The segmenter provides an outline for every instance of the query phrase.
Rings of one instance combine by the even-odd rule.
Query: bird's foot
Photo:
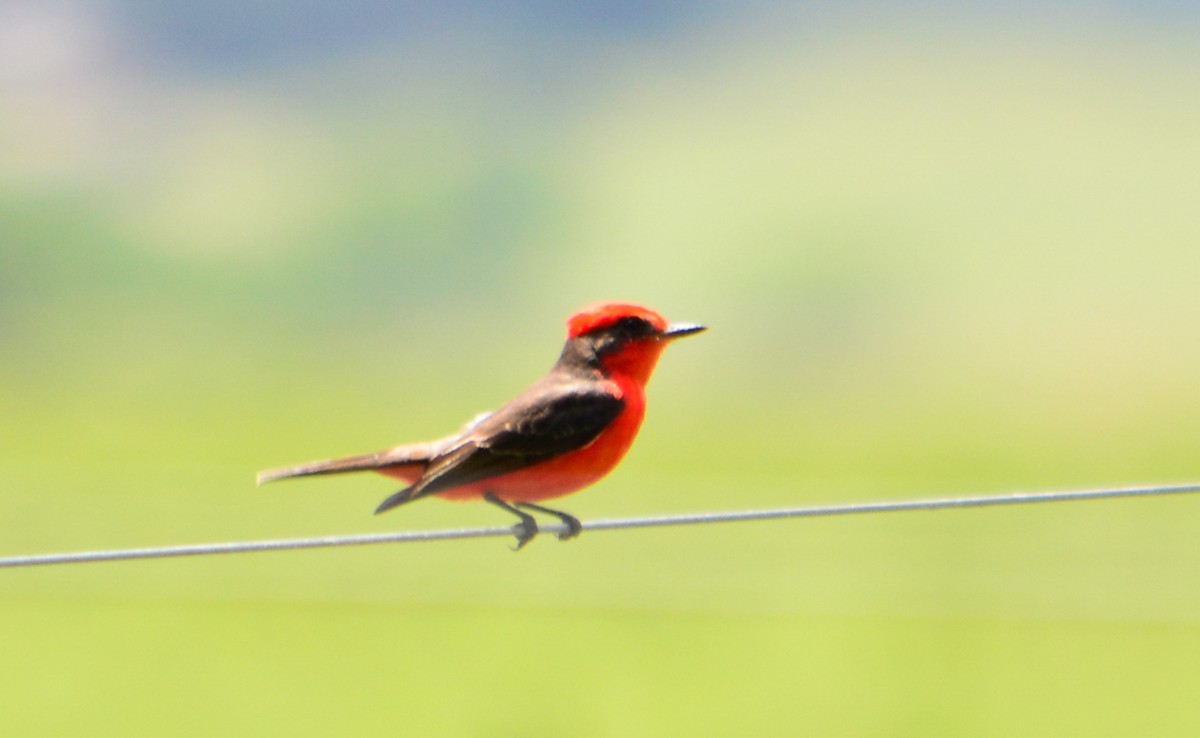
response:
[[[562,541],[569,540],[578,537],[582,531],[582,523],[576,517],[566,514],[561,514],[559,517],[562,522],[566,526],[566,530],[562,531],[557,534],[557,538]]]
[[[521,520],[513,528],[513,533],[516,538],[516,544],[512,551],[519,551],[540,532],[536,520],[530,515],[520,510],[515,506],[504,501],[491,492],[486,492],[483,497],[486,501],[503,509],[517,516]]]
[[[534,518],[526,514],[522,514],[522,520],[513,526],[513,532],[516,539],[516,545],[511,550],[516,551],[520,550],[538,535],[539,528]]]
[[[566,529],[556,534],[558,539],[564,541],[577,537],[582,531],[582,524],[580,520],[573,516],[564,512],[529,503],[515,503],[519,507],[532,510],[553,516],[562,522]]]

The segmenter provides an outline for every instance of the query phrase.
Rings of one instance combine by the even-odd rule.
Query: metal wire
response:
[[[1172,485],[1043,492],[1022,492],[998,495],[860,503],[752,511],[704,513],[583,522],[584,531],[594,531],[824,516],[1013,505],[1049,502],[1170,495],[1200,492],[1200,482]],[[89,563],[112,561],[368,545],[390,543],[438,541],[514,535],[514,527],[439,530],[206,544],[0,557],[0,568],[26,567],[56,564]],[[561,523],[539,525],[540,532],[554,534],[565,532],[566,526]]]

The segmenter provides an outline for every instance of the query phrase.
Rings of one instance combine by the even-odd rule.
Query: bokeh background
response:
[[[568,312],[601,297],[644,301],[674,318],[712,326],[663,357],[640,442],[618,473],[563,506],[585,518],[1192,480],[1200,477],[1200,9],[1192,2],[893,3],[629,2],[288,3],[3,1],[0,19],[0,555],[499,524],[496,510],[433,500],[377,518],[370,511],[395,486],[370,475],[253,486],[256,470],[443,434],[519,390],[554,362]],[[0,731],[7,735],[582,735],[1066,736],[1195,735],[1200,729],[1200,500],[1180,498],[601,533],[567,544],[541,539],[516,556],[493,540],[15,570],[0,573]]]

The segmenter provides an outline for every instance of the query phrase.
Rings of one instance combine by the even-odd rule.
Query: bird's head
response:
[[[662,351],[671,340],[705,331],[705,326],[690,324],[670,324],[660,313],[637,304],[616,302],[602,302],[583,307],[567,320],[568,340],[564,355],[573,354],[586,359],[608,373],[620,373],[643,384],[648,380]]]

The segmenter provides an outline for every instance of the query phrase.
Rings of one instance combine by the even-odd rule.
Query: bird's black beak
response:
[[[702,332],[706,330],[706,326],[694,324],[672,324],[660,333],[660,338],[666,340],[670,340]]]

